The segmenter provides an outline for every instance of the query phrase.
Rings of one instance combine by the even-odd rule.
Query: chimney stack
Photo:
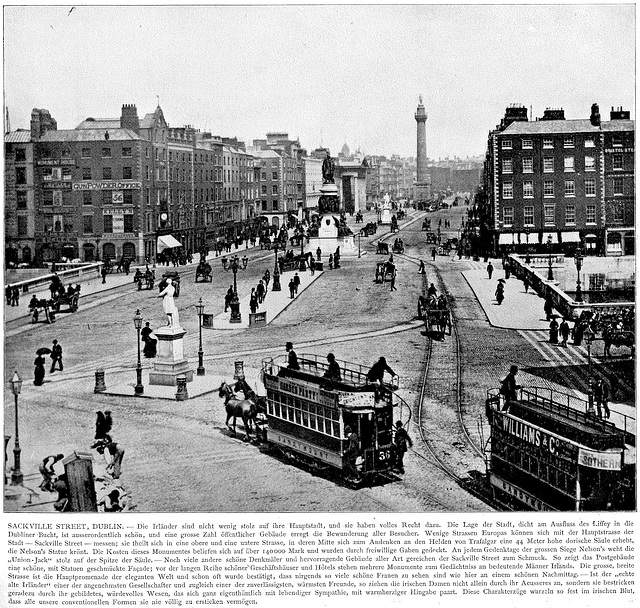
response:
[[[133,131],[137,134],[139,134],[140,125],[136,106],[133,104],[123,104],[121,116],[120,121],[120,127],[124,129],[128,129]]]
[[[599,107],[598,104],[593,103],[591,107],[591,112],[590,121],[593,126],[595,126],[599,127],[601,124],[601,119],[599,111]]]

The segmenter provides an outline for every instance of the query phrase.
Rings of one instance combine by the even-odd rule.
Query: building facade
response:
[[[625,253],[622,243],[632,241],[633,230],[632,213],[634,197],[633,151],[634,123],[624,111],[613,112],[609,121],[601,121],[597,105],[593,105],[589,119],[565,119],[563,110],[546,110],[541,120],[528,121],[526,108],[519,106],[508,108],[502,122],[489,136],[484,175],[484,200],[481,210],[481,237],[485,245],[496,252],[499,248],[573,251],[578,246],[582,246],[590,253],[606,254]],[[608,234],[614,215],[620,229]]]

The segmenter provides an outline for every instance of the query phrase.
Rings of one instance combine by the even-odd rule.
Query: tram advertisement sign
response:
[[[490,473],[490,483],[495,487],[512,496],[532,509],[538,511],[555,511],[555,509],[543,501],[537,498],[532,494],[492,473]]]
[[[593,451],[582,447],[579,449],[578,462],[580,465],[596,469],[605,470],[621,470],[622,466],[622,451],[606,452],[601,452]]]
[[[508,434],[517,438],[553,456],[568,458],[574,460],[576,456],[576,444],[564,439],[537,426],[526,422],[502,412],[494,412],[494,424],[500,429]]]
[[[275,378],[265,377],[265,387],[274,390],[287,394],[289,394],[313,403],[328,407],[336,407],[336,402],[335,395],[322,390],[316,385],[303,381],[290,378],[273,377]]]

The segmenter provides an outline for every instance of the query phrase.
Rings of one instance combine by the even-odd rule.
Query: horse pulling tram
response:
[[[610,422],[597,417],[587,402],[566,394],[539,387],[520,387],[515,399],[507,402],[498,389],[489,389],[486,402],[486,412],[491,429],[488,467],[488,477],[495,500],[513,510],[573,511],[635,510],[635,448],[635,429],[620,428]]]
[[[424,320],[427,332],[435,337],[443,340],[445,335],[451,335],[452,329],[451,312],[450,312],[446,296],[442,295],[440,297],[430,296],[420,296],[418,300],[418,318]]]
[[[300,370],[288,369],[286,356],[264,359],[262,363],[262,379],[267,392],[268,445],[282,453],[287,458],[302,463],[315,470],[328,470],[349,476],[350,468],[346,427],[350,427],[358,436],[358,456],[354,459],[358,480],[388,473],[393,469],[395,453],[392,439],[394,408],[402,404],[394,392],[398,384],[381,386],[367,383],[367,370],[356,364],[340,361],[341,381],[330,380],[323,377],[329,365],[314,355],[303,355],[298,358]]]

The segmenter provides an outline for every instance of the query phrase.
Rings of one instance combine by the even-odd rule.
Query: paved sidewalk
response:
[[[488,278],[485,264],[485,269],[462,270],[462,275],[470,286],[488,318],[490,324],[495,327],[504,329],[527,330],[547,330],[549,326],[543,311],[544,301],[534,290],[529,289],[528,293],[525,292],[523,282],[512,275],[505,283],[505,298],[502,304],[498,305],[494,295],[499,279],[504,279],[505,273],[500,267],[500,260],[492,260],[495,269],[491,279]]]
[[[271,322],[303,293],[305,289],[325,273],[317,270],[313,276],[309,270],[297,273],[300,278],[300,284],[296,298],[290,298],[289,282],[294,275],[294,271],[285,272],[280,276],[281,292],[272,292],[273,282],[273,277],[269,284],[264,302],[258,308],[258,312],[266,312],[266,319],[267,325]],[[249,327],[250,302],[250,294],[245,294],[240,300],[241,323],[230,323],[231,311],[219,313],[213,320],[212,329],[225,330],[232,330],[245,329]],[[341,272],[337,270],[328,272]]]

